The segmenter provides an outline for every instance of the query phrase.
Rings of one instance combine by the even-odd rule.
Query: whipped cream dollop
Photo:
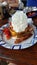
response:
[[[11,22],[13,27],[13,31],[14,30],[17,32],[21,32],[25,31],[25,30],[28,25],[27,18],[26,14],[22,11],[16,11],[16,12],[12,17],[12,22]]]

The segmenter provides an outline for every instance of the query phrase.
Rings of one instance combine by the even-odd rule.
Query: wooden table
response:
[[[4,48],[0,46],[0,58],[3,60],[7,60],[14,63],[18,65],[37,65],[37,42],[35,45],[29,48],[21,50],[12,50]]]

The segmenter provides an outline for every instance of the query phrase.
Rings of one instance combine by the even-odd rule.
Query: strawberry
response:
[[[6,36],[7,39],[10,39],[11,35],[10,32],[8,28],[5,28],[3,31]]]

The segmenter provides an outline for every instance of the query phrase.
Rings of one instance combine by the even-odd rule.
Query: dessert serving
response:
[[[23,11],[18,11],[12,16],[11,20],[12,18],[11,23],[9,29],[13,39],[15,39],[15,43],[19,43],[29,38],[33,35],[33,29],[29,24],[28,26],[27,18],[26,14],[23,13]]]
[[[10,49],[22,49],[27,48],[35,44],[34,41],[35,43],[34,34],[34,30],[33,26],[28,24],[28,19],[25,13],[22,12],[24,11],[17,11],[11,16],[13,17],[9,18],[9,23],[6,27],[6,25],[3,26],[3,33],[2,38],[3,36],[2,40],[6,43],[2,45],[4,47]]]

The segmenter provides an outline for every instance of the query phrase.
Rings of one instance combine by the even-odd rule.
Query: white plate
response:
[[[1,36],[1,34],[0,35],[0,46],[2,46],[9,49],[23,49],[28,48],[34,45],[35,43],[36,45],[37,39],[37,29],[34,28],[34,30],[35,30],[33,35],[29,38],[26,40],[18,44],[16,44],[14,43],[14,39],[11,38],[10,40],[5,40],[5,37],[3,36],[5,41],[4,42]],[[1,32],[2,34],[2,30],[3,28],[8,26],[8,24],[7,24],[1,28],[0,29],[0,34]]]

